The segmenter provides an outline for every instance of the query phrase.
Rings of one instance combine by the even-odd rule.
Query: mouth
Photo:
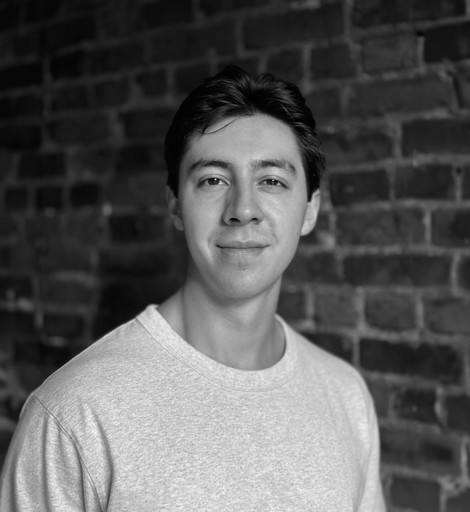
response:
[[[260,242],[254,241],[233,241],[227,242],[217,244],[217,247],[224,250],[235,251],[241,251],[260,250],[268,247],[268,244]]]

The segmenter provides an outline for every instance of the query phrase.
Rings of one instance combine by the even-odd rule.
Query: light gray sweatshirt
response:
[[[135,512],[178,511],[257,511],[380,512],[385,511],[379,477],[379,444],[376,418],[371,398],[361,377],[351,366],[320,349],[294,331],[278,317],[285,331],[286,349],[283,358],[273,367],[258,371],[245,371],[227,367],[203,355],[176,334],[152,305],[135,319],[102,338],[60,369],[29,397],[10,447],[0,483],[0,508],[1,512],[86,511]]]

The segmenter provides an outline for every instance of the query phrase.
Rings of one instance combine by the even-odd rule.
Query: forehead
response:
[[[181,163],[183,168],[190,160],[210,155],[236,159],[240,161],[246,158],[262,158],[266,157],[290,159],[295,168],[302,163],[301,151],[295,133],[292,128],[285,123],[271,116],[263,114],[255,114],[250,116],[236,117],[227,117],[212,124],[202,133],[193,133],[189,140]]]

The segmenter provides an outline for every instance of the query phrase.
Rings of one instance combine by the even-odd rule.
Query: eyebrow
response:
[[[292,174],[296,174],[296,169],[292,163],[284,159],[259,159],[251,161],[250,166],[253,170],[263,169],[265,168],[274,167],[285,170]],[[210,167],[216,167],[231,170],[234,166],[230,163],[222,160],[214,159],[199,159],[190,166],[189,171],[190,173],[203,168]]]

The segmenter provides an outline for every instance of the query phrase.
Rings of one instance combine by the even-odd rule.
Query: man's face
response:
[[[268,115],[257,114],[247,117],[227,118],[213,125],[202,135],[197,134],[192,137],[180,166],[178,198],[168,189],[169,206],[176,227],[184,231],[190,253],[189,278],[218,300],[249,299],[270,290],[278,291],[282,275],[295,253],[300,236],[309,233],[314,227],[319,205],[318,191],[308,202],[306,179],[299,148],[294,133],[288,125]]]

